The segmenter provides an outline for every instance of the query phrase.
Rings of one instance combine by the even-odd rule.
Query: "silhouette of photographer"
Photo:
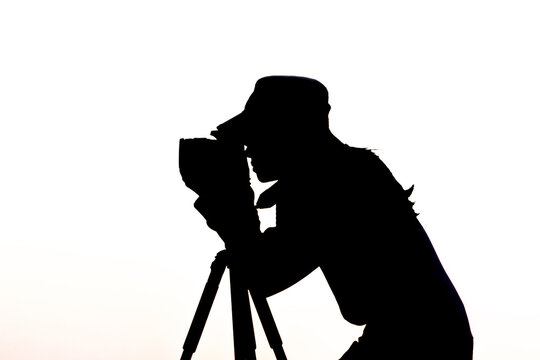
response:
[[[250,158],[254,171],[261,182],[278,181],[258,197],[256,208],[276,207],[276,226],[260,234],[258,218],[247,212],[226,187],[234,185],[234,181],[199,197],[194,205],[224,241],[232,243],[234,237],[247,238],[234,251],[232,266],[237,267],[248,287],[266,296],[270,296],[291,286],[320,267],[335,297],[344,318],[352,324],[365,325],[364,333],[343,356],[342,360],[357,359],[374,360],[389,359],[472,360],[473,340],[464,306],[440,262],[408,199],[413,189],[404,190],[381,160],[370,150],[346,146],[331,133],[328,123],[328,92],[320,82],[307,78],[291,76],[270,76],[258,80],[243,112],[219,126],[214,134],[218,140],[245,145],[245,155]]]

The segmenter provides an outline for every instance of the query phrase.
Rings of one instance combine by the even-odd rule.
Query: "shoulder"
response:
[[[370,202],[372,206],[381,206],[404,207],[409,211],[412,210],[413,203],[407,200],[412,191],[412,188],[406,191],[396,179],[390,170],[384,163],[376,153],[369,149],[352,147],[345,145],[342,151],[342,160],[341,162],[342,172],[340,177],[347,179],[344,184],[349,184],[348,189],[355,188],[354,192],[348,192],[351,194],[355,193],[360,195],[363,201]]]
[[[395,181],[394,177],[391,172],[381,159],[371,149],[365,148],[352,147],[347,145],[343,145],[335,150],[330,165],[336,173],[346,177],[358,183],[358,181],[363,183],[368,182],[372,182],[379,183],[384,180],[392,182]]]

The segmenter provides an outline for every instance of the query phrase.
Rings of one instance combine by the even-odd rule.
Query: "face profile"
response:
[[[276,158],[275,153],[273,153],[267,148],[262,147],[259,145],[251,145],[246,147],[246,155],[250,160],[253,171],[261,182],[267,182],[277,180],[279,177],[279,163]]]
[[[294,166],[294,161],[296,157],[296,152],[289,142],[286,136],[278,131],[271,131],[274,129],[257,129],[245,142],[246,149],[245,152],[252,166],[253,170],[257,177],[262,182],[267,182],[277,180],[286,172],[288,168]]]

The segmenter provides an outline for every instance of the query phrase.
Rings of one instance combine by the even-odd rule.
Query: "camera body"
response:
[[[179,167],[181,176],[187,187],[196,192],[199,196],[202,203],[209,208],[213,216],[218,216],[221,223],[225,223],[220,231],[216,230],[223,239],[228,247],[232,244],[239,245],[244,241],[252,241],[260,232],[260,224],[254,204],[254,193],[250,185],[249,170],[243,144],[227,141],[221,139],[215,140],[203,138],[194,138],[192,139],[180,139],[179,154]],[[210,226],[209,218],[199,209],[205,216]]]
[[[235,196],[245,193],[242,197],[253,201],[253,191],[251,191],[250,182],[249,171],[243,145],[219,140],[215,140],[204,138],[194,138],[192,139],[180,139],[179,154],[179,168],[182,177],[187,186],[201,196],[206,195],[212,195],[227,189],[236,192]]]

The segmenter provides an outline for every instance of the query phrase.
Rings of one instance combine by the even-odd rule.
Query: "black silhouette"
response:
[[[322,84],[312,79],[288,76],[270,76],[259,80],[242,113],[219,126],[214,139],[198,148],[217,147],[222,150],[200,151],[200,159],[181,163],[182,174],[186,183],[200,195],[195,205],[207,222],[224,240],[230,256],[229,263],[243,284],[253,293],[266,297],[286,289],[320,266],[337,301],[344,319],[354,324],[366,325],[362,337],[343,355],[342,359],[426,359],[453,360],[472,359],[473,340],[464,306],[440,262],[408,199],[413,189],[404,190],[381,160],[370,150],[350,147],[339,141],[330,131],[328,125],[328,92]],[[258,198],[256,206],[260,208],[276,206],[276,226],[260,234],[258,220],[253,209],[253,196],[244,169],[225,160],[229,158],[242,159],[242,145],[246,146],[245,155],[250,158],[257,177],[264,182],[278,180]],[[199,173],[200,177],[190,177],[187,173]]]

